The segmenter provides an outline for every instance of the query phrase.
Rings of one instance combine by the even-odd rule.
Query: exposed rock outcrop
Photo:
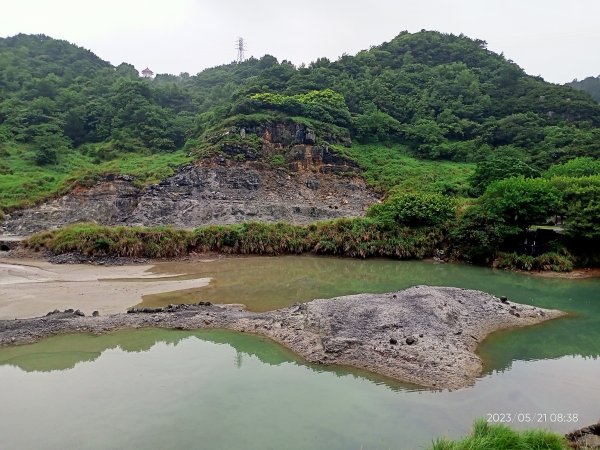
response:
[[[206,302],[196,305],[171,305],[165,308],[146,308],[129,313],[96,317],[80,317],[72,310],[60,313],[54,311],[44,318],[0,321],[0,345],[31,343],[48,336],[75,331],[101,333],[124,328],[158,327],[183,329],[210,328],[225,328],[264,335],[286,346],[313,363],[350,365],[404,381],[436,388],[459,388],[473,383],[482,370],[482,362],[475,353],[476,346],[487,334],[498,329],[531,325],[564,315],[562,312],[512,303],[505,304],[495,297],[482,292],[455,288],[417,286],[403,291],[386,294],[361,294],[328,299],[322,299],[267,313],[252,313],[235,306],[218,306]],[[514,305],[520,316],[509,313]]]
[[[596,423],[596,424],[582,428],[573,432],[567,434],[566,438],[571,448],[581,450],[591,450],[600,449],[600,422]]]
[[[376,196],[365,184],[355,164],[332,151],[327,145],[315,145],[316,137],[312,131],[301,125],[280,124],[262,128],[235,131],[240,134],[253,133],[261,135],[261,144],[255,148],[243,143],[222,145],[218,155],[181,168],[177,173],[155,185],[142,189],[136,187],[131,177],[109,175],[90,188],[78,188],[68,194],[38,206],[11,212],[0,226],[0,233],[25,235],[45,229],[51,229],[75,222],[90,221],[105,224],[171,225],[188,228],[209,224],[225,224],[249,221],[286,221],[292,223],[306,223],[322,219],[361,215],[368,206],[376,201]],[[277,163],[272,162],[277,155]]]

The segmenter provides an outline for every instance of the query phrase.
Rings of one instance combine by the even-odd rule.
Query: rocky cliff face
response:
[[[300,125],[276,125],[237,133],[255,133],[261,135],[261,145],[257,148],[242,144],[224,145],[219,155],[182,168],[174,175],[155,185],[142,189],[136,188],[131,177],[109,175],[89,189],[79,188],[66,195],[36,207],[13,212],[6,217],[0,228],[1,233],[23,235],[80,221],[92,221],[105,224],[173,225],[177,227],[189,228],[207,224],[227,224],[248,221],[284,221],[292,223],[308,223],[316,220],[363,214],[365,209],[376,200],[375,194],[367,188],[355,165],[331,151],[328,146],[316,146],[314,133]]]

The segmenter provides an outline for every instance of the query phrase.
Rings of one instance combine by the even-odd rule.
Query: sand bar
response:
[[[63,310],[68,308],[79,309],[87,315],[96,310],[103,314],[124,312],[127,308],[138,304],[145,295],[197,288],[208,285],[210,278],[202,278],[183,280],[176,278],[178,274],[163,275],[151,273],[152,265],[103,266],[82,264],[74,265],[58,265],[43,261],[25,260],[3,260],[0,264],[0,319],[36,317],[55,309]]]

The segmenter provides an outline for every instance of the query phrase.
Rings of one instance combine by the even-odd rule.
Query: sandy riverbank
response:
[[[123,312],[128,308],[139,303],[144,295],[189,289],[205,286],[210,282],[210,278],[202,278],[183,280],[174,278],[178,274],[164,275],[150,273],[153,265],[104,266],[81,264],[58,265],[35,259],[1,259],[0,264],[0,319],[35,317],[56,309],[62,310],[70,308],[79,309],[88,315],[96,310],[103,314],[109,314]]]

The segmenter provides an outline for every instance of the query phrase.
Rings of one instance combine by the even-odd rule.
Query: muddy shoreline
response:
[[[312,363],[345,365],[367,370],[395,379],[437,389],[455,389],[471,385],[482,370],[482,362],[475,352],[478,344],[491,332],[502,329],[532,325],[565,315],[563,312],[519,304],[478,291],[455,288],[416,286],[405,290],[383,294],[360,294],[317,300],[265,313],[248,312],[239,305],[214,305],[202,302],[195,305],[171,305],[165,308],[136,310],[126,313],[90,317],[76,311],[54,312],[44,317],[0,321],[0,346],[32,343],[53,335],[78,332],[101,334],[123,329],[154,327],[181,329],[220,328],[263,335],[285,346]]]
[[[205,253],[192,253],[172,258],[135,258],[108,256],[91,256],[75,253],[68,253],[56,255],[49,253],[42,253],[19,246],[7,252],[0,252],[0,261],[9,260],[19,263],[24,263],[28,261],[42,261],[57,264],[66,264],[70,265],[83,264],[98,266],[120,266],[150,264],[154,265],[158,263],[175,261],[180,262],[189,262],[231,258],[241,258],[257,256],[261,255],[239,254],[229,254],[209,252]],[[534,271],[493,269],[496,270],[507,271],[535,277],[567,279],[584,279],[600,277],[600,267],[592,268],[576,268],[570,272]],[[467,263],[455,260],[442,260],[434,258],[426,258],[422,260],[434,264],[448,264],[471,265]],[[322,257],[338,258],[331,255],[318,255]],[[264,257],[274,257],[269,255],[262,255]]]

